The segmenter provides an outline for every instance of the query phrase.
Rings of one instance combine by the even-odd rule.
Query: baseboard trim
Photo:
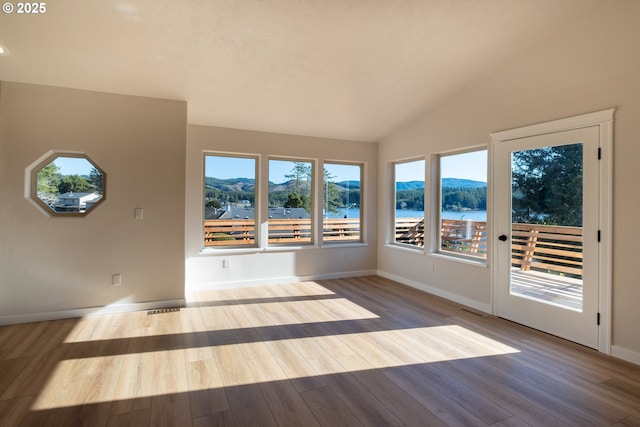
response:
[[[187,301],[183,298],[181,299],[163,300],[138,303],[124,303],[107,305],[107,306],[54,311],[14,315],[0,316],[0,325],[6,325],[36,322],[85,317],[99,315],[139,311],[155,309],[178,307],[184,307]]]
[[[611,348],[611,355],[615,357],[635,364],[640,365],[640,352],[638,352],[621,347],[620,346],[612,345]]]
[[[302,276],[286,276],[261,279],[221,282],[215,282],[187,285],[186,290],[188,291],[232,289],[237,288],[252,287],[256,286],[286,284],[303,281],[336,279],[354,277],[368,276],[377,274],[377,270],[361,270],[354,271],[327,273],[314,275]]]
[[[489,314],[492,314],[492,308],[490,304],[484,304],[474,300],[469,299],[453,293],[448,292],[438,288],[393,274],[384,271],[378,270],[377,275],[423,291],[446,299],[472,308],[479,311]]]

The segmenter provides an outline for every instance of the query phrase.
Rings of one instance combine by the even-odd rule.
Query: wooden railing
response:
[[[228,220],[204,220],[204,243],[206,247],[227,246],[250,246],[255,245],[255,221],[251,219],[232,219]],[[273,244],[301,244],[310,243],[312,234],[311,220],[307,218],[296,219],[269,219],[268,224],[268,243]],[[323,241],[360,241],[360,218],[328,218],[323,221]]]
[[[361,223],[360,218],[325,218],[323,221],[323,241],[360,241],[361,237]]]
[[[578,276],[582,275],[582,229],[578,227],[571,227],[528,224],[512,224],[512,265],[525,271],[531,270]],[[448,220],[444,219],[441,228],[441,250],[451,252],[486,257],[487,247],[486,222],[478,221]],[[204,241],[206,247],[225,246],[248,246],[255,245],[255,221],[251,219],[235,219],[231,220],[206,220],[204,224]],[[310,243],[312,234],[311,220],[307,218],[301,219],[272,219],[268,220],[269,244],[283,244]],[[360,218],[333,218],[323,220],[323,241],[360,241]],[[395,242],[424,247],[424,218],[397,218],[395,229]]]
[[[280,244],[284,243],[291,244],[303,244],[311,242],[311,237],[313,232],[312,227],[312,221],[308,218],[301,218],[297,219],[268,219],[268,242],[271,244]]]
[[[464,253],[476,256],[486,257],[487,247],[486,222],[482,221],[470,221],[443,219],[441,225],[441,250],[459,253]]]
[[[486,222],[474,221],[469,221],[442,219],[441,233],[442,251],[461,252],[481,256],[485,256],[486,252]],[[396,218],[395,231],[395,242],[400,243],[423,247],[424,245],[424,218]]]
[[[395,242],[421,247],[424,247],[424,218],[396,218],[395,227]]]
[[[512,266],[525,271],[539,271],[578,277],[582,275],[583,258],[582,253],[582,227],[555,226],[532,224],[512,224]],[[472,221],[452,220],[444,219],[441,225],[441,251],[469,254],[486,258],[487,246],[486,221]],[[420,247],[424,247],[424,220],[420,218],[398,218],[396,224],[396,242],[408,244]]]
[[[569,275],[573,277],[581,277],[583,265],[582,240],[582,227],[576,227],[539,225],[530,224],[512,224],[512,266],[517,267],[524,271],[534,270]]]
[[[226,219],[222,220],[204,220],[204,244],[206,247],[213,246],[235,246],[239,245],[246,246],[250,246],[255,244],[255,221],[252,219]]]

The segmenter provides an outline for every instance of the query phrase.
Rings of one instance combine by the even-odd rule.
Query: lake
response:
[[[462,212],[444,211],[442,214],[442,218],[447,219],[461,219],[477,221],[486,221],[487,213],[486,211],[466,211]],[[342,218],[346,216],[349,218],[357,218],[360,214],[360,210],[357,208],[341,208],[340,213],[328,215],[331,218]],[[406,210],[396,210],[396,217],[401,218],[405,218],[412,217],[421,218],[424,216],[424,212],[420,211]]]

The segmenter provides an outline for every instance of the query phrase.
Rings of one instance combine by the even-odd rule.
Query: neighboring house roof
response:
[[[269,212],[268,215],[270,219],[304,218],[310,218],[310,214],[306,212],[304,208],[290,208],[278,207],[276,208],[269,208]],[[255,209],[252,207],[243,207],[233,206],[223,212],[215,219],[232,219],[236,218],[243,219],[255,219]]]
[[[88,199],[96,199],[101,197],[98,193],[94,192],[69,192],[58,195],[57,198],[63,199],[63,198],[67,198]]]

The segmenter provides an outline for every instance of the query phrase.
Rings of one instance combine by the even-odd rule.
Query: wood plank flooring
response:
[[[376,276],[213,291],[200,291],[188,296],[189,304],[180,310],[130,313],[0,327],[0,426],[7,426],[413,426],[582,426],[595,425],[640,426],[640,367],[494,317],[476,313],[460,306]]]
[[[532,271],[523,271],[519,269],[512,269],[511,274],[511,293],[545,302],[551,303],[566,308],[577,310],[581,310],[583,302],[583,288],[581,279],[569,278],[556,275]]]

